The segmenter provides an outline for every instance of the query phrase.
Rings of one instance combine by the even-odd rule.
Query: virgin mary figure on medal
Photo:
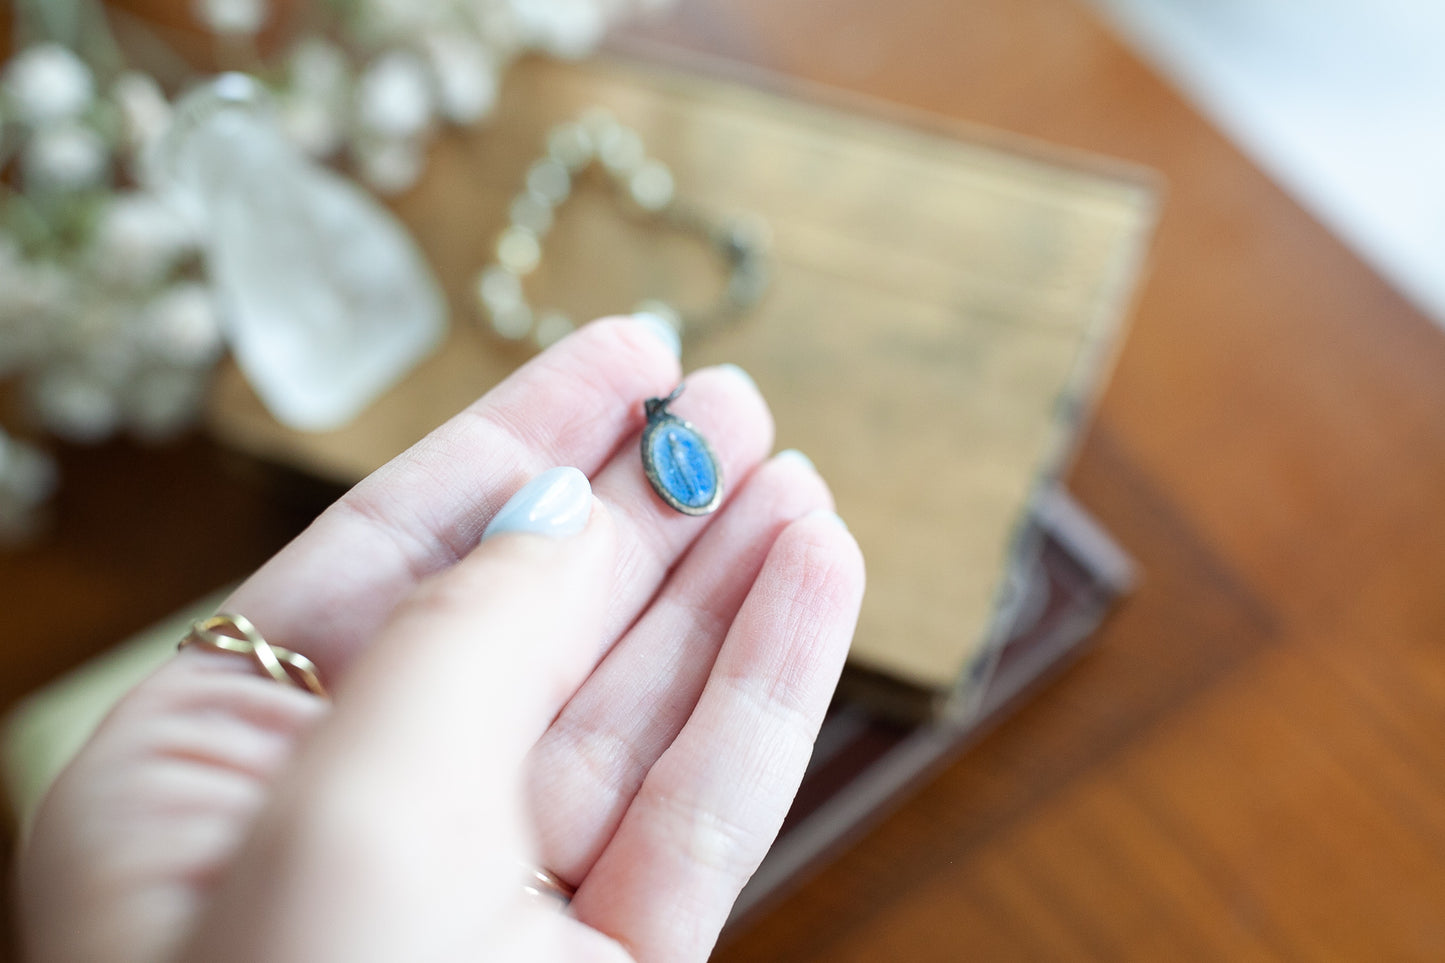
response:
[[[667,407],[681,395],[685,385],[680,385],[665,398],[649,398],[643,403],[648,422],[641,439],[641,457],[644,471],[654,491],[674,510],[689,515],[705,515],[714,511],[720,503],[723,491],[719,462],[707,441],[693,425],[669,412]]]

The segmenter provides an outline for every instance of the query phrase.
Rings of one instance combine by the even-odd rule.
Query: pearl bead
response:
[[[571,177],[566,167],[559,161],[550,157],[533,162],[526,175],[526,184],[529,191],[552,206],[560,205],[569,196],[571,188]]]
[[[518,195],[511,203],[509,213],[510,219],[513,224],[528,230],[540,238],[546,235],[554,223],[553,206],[530,190]]]
[[[524,339],[531,330],[533,319],[531,308],[524,303],[519,302],[515,304],[490,311],[491,328],[501,337],[512,340]]]
[[[631,176],[628,185],[630,195],[639,206],[650,212],[657,212],[668,206],[673,199],[675,187],[672,174],[666,166],[655,160],[648,160]]]
[[[522,303],[524,299],[520,280],[516,275],[502,267],[494,265],[482,270],[477,282],[477,292],[479,300],[488,310],[494,312]]]
[[[638,134],[627,128],[619,128],[616,134],[600,145],[598,150],[599,158],[610,173],[620,176],[629,175],[640,167],[646,159],[645,148]]]
[[[478,274],[476,295],[495,333],[513,340],[529,336],[543,349],[566,336],[575,326],[571,319],[557,310],[534,312],[527,302],[520,278],[538,267],[542,254],[541,241],[554,226],[556,209],[571,193],[573,179],[596,160],[606,169],[615,192],[675,229],[699,233],[722,257],[729,270],[724,301],[710,311],[687,317],[686,325],[710,325],[731,320],[759,298],[767,280],[761,250],[765,230],[739,219],[721,223],[692,208],[674,208],[676,186],[671,170],[661,161],[648,158],[641,137],[601,108],[586,111],[578,121],[556,125],[547,133],[545,154],[528,168],[524,188],[509,204],[509,222],[497,240],[497,262]],[[676,308],[658,299],[639,301],[634,313],[653,315],[681,334],[686,321]]]
[[[547,137],[548,155],[563,164],[569,172],[575,173],[585,168],[595,156],[594,145],[591,137],[581,123],[562,123],[553,128]]]
[[[535,338],[540,347],[545,348],[558,341],[574,330],[574,326],[571,320],[565,315],[556,311],[543,312],[537,323]]]
[[[541,250],[536,235],[522,227],[511,226],[503,231],[497,242],[497,257],[501,265],[514,274],[520,276],[528,274],[540,264]]]

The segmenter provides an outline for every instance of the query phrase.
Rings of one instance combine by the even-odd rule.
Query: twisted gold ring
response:
[[[272,679],[285,685],[304,688],[320,698],[328,698],[328,693],[320,681],[318,669],[311,660],[297,652],[268,642],[246,617],[233,613],[221,613],[211,617],[193,622],[187,635],[179,642],[178,649],[195,644],[226,652],[251,656]],[[555,874],[539,867],[528,867],[522,888],[529,896],[555,899],[565,906],[571,902],[576,890]]]
[[[564,906],[570,903],[575,894],[576,890],[555,874],[539,867],[529,867],[527,878],[523,885],[524,892],[533,897],[549,897],[560,901]]]
[[[222,651],[251,656],[272,679],[283,684],[304,688],[323,699],[329,695],[320,680],[318,670],[314,663],[303,655],[283,647],[268,643],[252,623],[242,615],[231,613],[221,613],[210,618],[195,621],[179,644],[178,649],[193,644],[200,644]]]

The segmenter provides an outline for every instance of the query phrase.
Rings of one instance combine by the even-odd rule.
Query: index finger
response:
[[[395,607],[422,579],[458,561],[478,543],[485,523],[518,487],[547,467],[566,463],[591,476],[643,422],[641,399],[665,395],[681,376],[675,342],[662,336],[652,319],[612,318],[590,324],[538,356],[491,391],[352,489],[237,589],[222,609],[244,613],[267,638],[282,640],[317,663],[327,677],[337,677]]]

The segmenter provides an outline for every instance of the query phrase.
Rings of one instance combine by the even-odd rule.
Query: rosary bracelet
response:
[[[717,219],[677,199],[674,175],[663,162],[648,156],[641,137],[604,110],[593,109],[574,121],[553,126],[546,139],[546,152],[529,167],[522,190],[510,201],[509,222],[496,239],[496,260],[481,271],[476,280],[476,293],[483,317],[497,336],[514,341],[530,338],[540,347],[546,347],[574,329],[574,321],[561,311],[531,307],[522,282],[542,262],[543,242],[555,223],[556,211],[572,193],[575,180],[593,166],[600,167],[628,210],[666,226],[701,236],[721,257],[729,273],[721,299],[707,310],[683,312],[657,299],[641,299],[632,311],[656,314],[689,338],[737,319],[760,299],[768,281],[765,262],[766,227],[755,218],[745,216]]]

